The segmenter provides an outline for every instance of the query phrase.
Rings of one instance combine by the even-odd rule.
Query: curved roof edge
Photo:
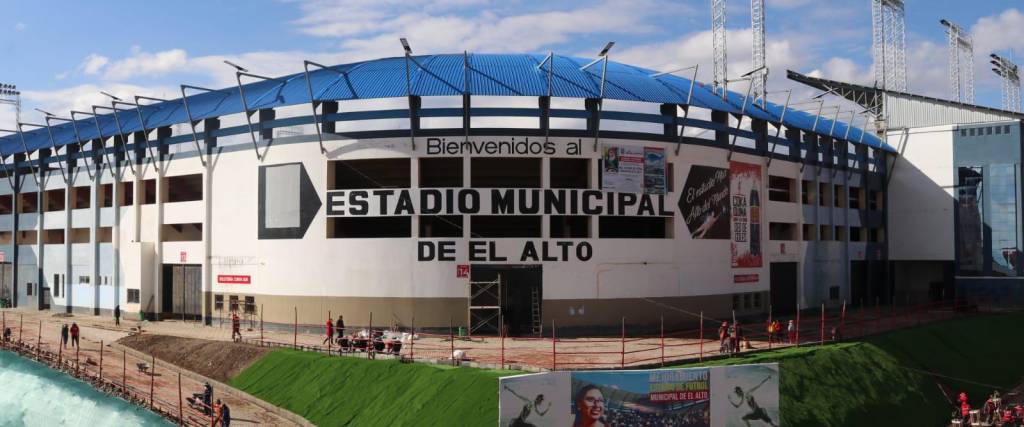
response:
[[[45,128],[24,132],[24,147],[18,134],[0,137],[0,153],[4,156],[58,146],[172,125],[243,112],[310,103],[311,97],[317,101],[336,101],[415,96],[459,96],[465,94],[487,96],[547,96],[571,98],[601,98],[601,65],[580,69],[590,61],[580,58],[556,55],[545,62],[546,54],[442,54],[386,58],[313,69],[308,72],[260,80],[237,87],[214,90],[194,88],[195,94],[187,96],[187,103],[181,98],[123,109],[107,114],[51,126],[52,138]],[[896,152],[875,135],[847,124],[768,102],[763,105],[744,102],[744,95],[730,91],[723,97],[713,92],[710,86],[682,77],[608,60],[603,99],[687,105],[739,114],[758,119],[824,135],[843,135],[840,139],[892,152]]]

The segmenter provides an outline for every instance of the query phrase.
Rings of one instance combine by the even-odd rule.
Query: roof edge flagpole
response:
[[[116,107],[119,104],[130,106],[134,106],[140,122],[140,127],[142,130],[144,143],[151,159],[153,159],[154,167],[157,172],[159,171],[158,161],[158,157],[153,154],[148,137],[149,129],[146,127],[144,118],[141,112],[141,106],[138,102],[139,98],[137,95],[132,103],[115,100],[112,100],[112,106]]]
[[[320,148],[322,154],[326,154],[327,151],[324,145],[323,134],[321,127],[321,119],[317,114],[317,106],[322,105],[321,101],[316,100],[311,82],[310,75],[309,66],[312,65],[322,69],[333,71],[345,77],[346,73],[320,64],[309,60],[304,60],[304,74],[310,101],[314,123],[314,127],[316,131]]]
[[[25,153],[28,157],[26,160],[29,166],[30,170],[33,171],[32,175],[37,186],[37,188],[41,188],[40,181],[40,177],[35,175],[37,172],[41,174],[41,168],[37,168],[33,169],[32,162],[26,142],[24,138],[22,126],[25,124],[21,122],[17,122],[16,126],[17,132],[21,141]],[[41,159],[36,158],[39,162],[40,166],[42,166]]]
[[[251,111],[248,105],[241,79],[242,75],[265,80],[278,81],[283,85],[287,82],[282,79],[266,77],[239,70],[236,73],[236,80],[239,93],[246,119],[249,132],[257,159],[261,162],[263,161],[263,157],[259,151],[259,146],[253,128],[251,117]]]
[[[683,143],[684,132],[691,102],[695,83],[699,69],[699,64],[698,64],[669,71],[656,73],[649,76],[654,79],[657,79],[663,76],[673,74],[677,72],[693,69],[693,75],[691,79],[685,105],[683,106],[684,114],[682,118],[679,122],[680,129],[679,130],[677,146],[675,150],[675,155],[678,155]]]
[[[75,120],[75,114],[91,115],[94,119],[98,134],[97,138],[101,141],[100,153],[104,160],[109,164],[116,166],[114,162],[111,162],[107,154],[105,143],[103,141],[104,138],[100,130],[99,124],[95,114],[81,111],[71,110],[70,113],[73,124]],[[117,177],[113,166],[110,170],[111,177]],[[96,177],[98,178],[100,174],[99,164],[96,167]],[[96,149],[92,150],[96,152]],[[76,128],[77,133],[77,125]]]
[[[603,109],[603,104],[607,74],[607,70],[609,58],[609,52],[616,42],[610,40],[600,52],[597,58],[591,62],[579,68],[580,71],[585,71],[592,66],[599,62],[602,62],[602,67],[597,106],[595,113],[595,124],[593,149],[596,153],[599,141],[601,117],[601,113]]]
[[[46,125],[39,125],[27,123],[22,124],[26,125],[39,127],[46,128],[49,139],[51,143],[51,147],[55,156],[57,155],[59,149],[56,144],[53,136],[51,128],[49,124],[48,116],[44,118]],[[58,159],[57,163],[61,171],[62,177],[65,183],[68,183],[68,174],[66,173],[64,165]]]
[[[45,116],[45,122],[49,125],[50,120],[59,120],[69,122],[71,122],[75,135],[76,143],[79,147],[79,151],[82,153],[86,152],[82,144],[76,121],[67,118],[63,118],[44,112]],[[91,181],[95,179],[89,166],[88,163],[85,163],[87,174]],[[70,155],[68,154],[66,160],[69,166],[69,175],[70,173]],[[36,110],[41,112],[43,110]]]
[[[121,138],[123,144],[127,145],[127,141],[124,135],[124,133],[117,115],[117,109],[115,108],[93,105],[92,109],[96,120],[97,128],[99,128],[97,109],[108,109],[113,111],[113,116],[115,120],[115,124],[117,128],[118,134]],[[134,163],[138,158],[133,159],[128,156],[127,150],[125,150],[125,156],[128,161],[129,166],[132,171],[133,175],[137,176],[138,172],[135,167]],[[115,143],[116,145],[116,138]]]
[[[553,51],[549,51],[549,53],[545,60],[538,64],[538,70],[543,66],[545,62],[548,62],[548,67],[546,75],[548,104],[547,105],[547,122],[545,128],[545,143],[549,142],[551,124],[550,126],[550,112],[551,108],[550,101],[553,96],[553,69],[554,55]]]
[[[775,139],[772,140],[772,144],[767,155],[768,158],[766,167],[770,167],[773,159],[773,155],[777,144],[776,140],[780,137],[782,128],[784,125],[784,121],[790,102],[792,93],[792,89],[783,91],[787,93],[786,101],[781,112],[777,126],[777,131],[775,135]],[[767,106],[767,98],[768,92],[766,92],[764,101],[765,109]]]

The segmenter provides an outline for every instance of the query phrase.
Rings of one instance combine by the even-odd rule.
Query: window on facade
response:
[[[1018,165],[1010,164],[993,164],[988,167],[989,183],[989,213],[986,223],[991,228],[991,239],[992,275],[999,277],[1010,277],[1017,276],[1016,265],[1020,253],[1017,236],[1018,232],[1017,225],[1019,221],[1017,207],[1017,171]]]
[[[550,225],[550,238],[590,238],[590,216],[559,216],[553,215],[549,217]]]
[[[741,302],[741,295],[739,294],[733,294],[732,297],[732,309],[734,310],[738,310],[742,309]]]
[[[183,224],[167,224],[163,225],[161,230],[162,234],[162,240],[169,242],[198,241],[202,241],[203,237],[202,229],[203,223],[185,223]]]
[[[463,158],[459,157],[445,157],[441,158],[419,158],[419,187],[424,188],[457,188],[463,186]]]
[[[846,233],[847,229],[845,226],[841,225],[837,225],[836,227],[835,225],[835,231],[834,235],[836,241],[846,241]]]
[[[121,201],[118,206],[130,206],[134,204],[134,187],[133,182],[120,182],[121,188],[119,194]]]
[[[801,200],[803,204],[808,205],[813,205],[816,199],[815,194],[814,187],[814,183],[810,181],[803,180],[801,183]]]
[[[26,293],[29,297],[30,296],[34,295],[34,284],[32,283],[27,283],[26,286]]]
[[[13,195],[0,195],[0,215],[7,215],[13,212]]]
[[[253,296],[244,296],[244,313],[249,314],[256,314],[256,308],[255,301]]]
[[[214,309],[217,310],[223,310],[224,306],[224,300],[223,295],[217,294],[219,295],[215,295],[215,297],[214,301],[215,305]]]
[[[743,308],[746,309],[751,309],[752,307],[752,295],[748,293],[747,294],[743,294]]]
[[[103,184],[99,186],[98,202],[99,200],[100,207],[104,208],[108,207],[112,207],[113,199],[113,184]]]
[[[85,284],[87,285],[91,283],[91,281],[90,276],[86,275],[80,275],[78,279],[79,284]]]
[[[457,215],[447,216],[427,215],[419,216],[419,237],[427,238],[440,237],[463,237],[463,216]]]
[[[471,158],[471,187],[476,188],[541,188],[541,158]]]
[[[52,284],[53,288],[53,296],[58,297],[60,296],[60,274],[54,274],[53,276],[53,280]]]
[[[590,159],[564,158],[550,158],[550,188],[557,188],[584,189],[590,188]]]
[[[157,199],[156,179],[149,179],[143,181],[141,186],[142,191],[142,195],[141,197],[143,205],[155,204]]]
[[[471,223],[470,230],[473,237],[492,238],[537,238],[541,237],[541,226],[542,216],[519,215],[515,216],[483,215],[471,216]]]
[[[754,293],[753,296],[753,307],[756,308],[760,308],[761,306],[761,301],[762,297],[761,293]]]
[[[165,178],[167,198],[166,202],[177,202],[198,201],[203,200],[203,181],[202,174],[191,174]]]
[[[848,207],[855,210],[862,209],[861,201],[863,190],[863,188],[855,187],[849,187],[849,202]]]
[[[45,230],[43,235],[44,239],[43,244],[64,244],[65,242],[64,229],[51,229],[49,230]]]
[[[392,217],[334,217],[328,218],[328,238],[407,238],[412,237],[412,218],[408,216],[394,216]]]
[[[818,188],[818,201],[819,206],[827,206],[831,199],[830,185],[826,183],[819,183]]]
[[[796,240],[795,231],[796,233],[796,225],[792,223],[774,222],[769,222],[769,240]]]
[[[884,242],[884,228],[871,228],[868,232],[868,236],[869,242],[876,243]]]
[[[852,225],[849,229],[850,237],[850,242],[860,242],[865,240],[863,234],[863,228],[859,227],[852,227]]]
[[[19,213],[33,213],[37,212],[38,208],[38,194],[34,192],[30,192],[26,193],[19,193]]]
[[[769,200],[781,202],[790,202],[794,201],[792,195],[792,189],[794,180],[789,178],[770,175],[768,184]]]
[[[332,189],[365,189],[388,188],[408,188],[411,184],[411,158],[386,158],[384,159],[340,160],[330,162],[329,170],[333,175]]]
[[[816,238],[816,228],[814,224],[803,224],[803,241],[814,241]]]
[[[881,210],[881,192],[873,190],[868,191],[868,209],[874,211]]]
[[[229,308],[230,312],[235,312],[239,311],[239,299],[237,295],[233,295],[229,296]]]
[[[832,286],[830,287],[829,288],[829,298],[834,301],[839,299],[840,289],[838,286]]]
[[[833,240],[833,227],[829,225],[819,225],[819,240],[824,241],[829,241]]]
[[[844,206],[844,197],[845,199],[844,190],[844,186],[840,185],[834,185],[834,189],[833,196],[834,207],[841,208]]]
[[[88,209],[91,205],[91,187],[72,187],[72,209]]]
[[[65,208],[65,189],[56,189],[54,190],[48,190],[44,192],[44,199],[45,207],[44,211],[47,212],[63,211]]]
[[[128,289],[127,292],[127,302],[130,303],[139,303],[140,301],[140,289]]]
[[[600,216],[598,229],[600,238],[652,238],[656,239],[665,238],[672,238],[672,218],[668,217],[633,217],[611,216]]]

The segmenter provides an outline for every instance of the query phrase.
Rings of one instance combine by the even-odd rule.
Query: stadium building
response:
[[[543,324],[588,331],[620,323],[656,325],[664,314],[667,327],[694,320],[673,310],[719,316],[790,312],[799,307],[890,300],[894,294],[889,260],[888,172],[897,158],[891,145],[830,113],[771,103],[680,76],[609,61],[594,61],[558,55],[457,54],[396,57],[328,67],[308,62],[304,73],[272,78],[239,72],[239,86],[215,90],[183,85],[182,98],[166,100],[138,97],[24,126],[0,139],[5,178],[0,180],[0,235],[3,294],[17,305],[59,312],[110,313],[114,306],[150,317],[211,321],[233,310],[261,316],[267,323],[321,323],[328,313],[344,314],[348,325],[395,324],[427,327],[469,326],[475,333],[493,333],[504,323],[512,334],[534,334]]]

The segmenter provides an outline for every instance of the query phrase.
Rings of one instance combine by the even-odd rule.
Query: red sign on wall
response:
[[[5,262],[5,251],[0,251],[0,262]]]
[[[457,278],[468,278],[470,269],[470,266],[466,264],[460,264],[458,265],[457,266]]]
[[[734,283],[754,283],[759,282],[759,274],[741,274],[739,275],[734,275]]]
[[[223,284],[251,284],[251,276],[247,275],[217,275],[217,282]]]
[[[181,251],[180,254],[180,262],[182,263],[186,263],[187,261],[187,252],[185,251]]]

